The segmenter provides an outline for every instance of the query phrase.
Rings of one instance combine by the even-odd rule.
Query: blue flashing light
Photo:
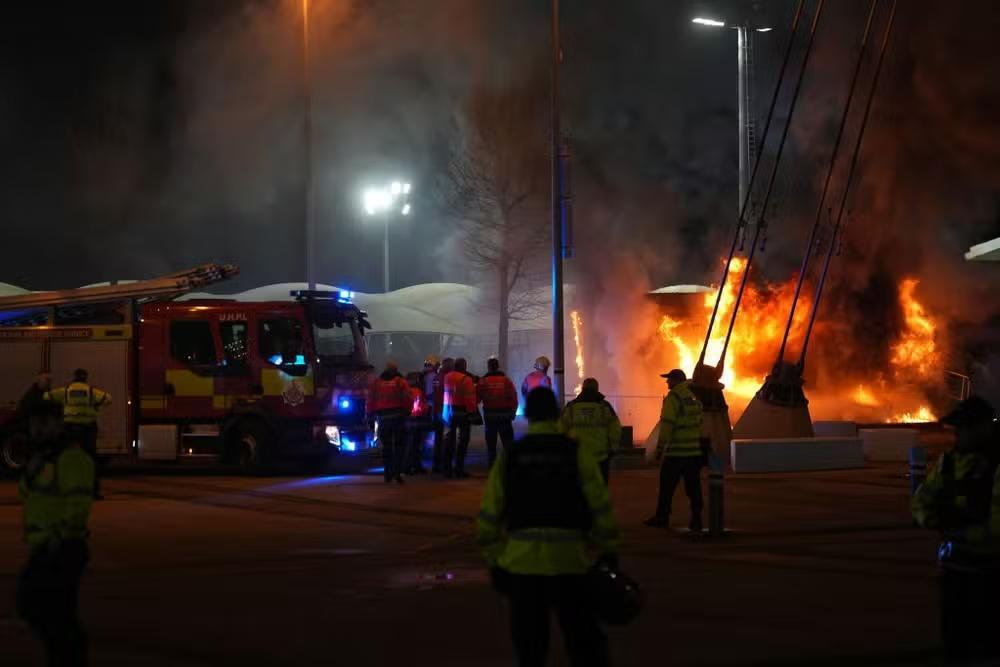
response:
[[[306,363],[304,355],[300,354],[299,354],[295,356],[294,365],[305,365]]]
[[[339,289],[337,299],[339,303],[347,304],[351,304],[355,297],[355,292],[353,291],[343,289]]]
[[[341,447],[342,451],[349,452],[357,452],[357,443],[349,438],[343,437],[341,439]]]
[[[340,411],[349,411],[352,406],[352,401],[348,398],[341,398],[338,403]]]
[[[276,365],[281,365],[283,362],[283,356],[279,354],[276,354],[269,357],[268,356],[268,360],[271,364]]]

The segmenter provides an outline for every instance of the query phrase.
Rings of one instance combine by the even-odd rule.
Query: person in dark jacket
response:
[[[52,383],[50,374],[46,372],[40,372],[36,379],[23,395],[20,400],[17,407],[17,411],[19,419],[24,420],[25,428],[27,425],[26,421],[30,414],[40,408],[43,403],[47,403],[46,394],[52,390]]]

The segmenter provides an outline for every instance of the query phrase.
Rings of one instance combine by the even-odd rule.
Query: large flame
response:
[[[936,339],[938,324],[916,297],[917,280],[907,278],[900,283],[898,294],[904,320],[904,329],[889,349],[891,378],[882,372],[834,386],[827,383],[808,393],[825,407],[819,410],[862,421],[905,423],[935,421],[935,415],[912,384],[929,380],[941,369],[941,356]],[[748,282],[725,356],[721,381],[735,417],[756,393],[773,366],[787,321],[796,283],[794,278],[780,284]],[[734,257],[729,269],[729,276],[720,296],[717,290],[706,294],[696,313],[682,320],[670,315],[661,315],[658,327],[659,338],[667,345],[664,361],[691,373],[696,365],[715,300],[719,297],[719,312],[704,355],[706,364],[713,365],[719,362],[746,260]],[[795,361],[804,335],[812,303],[808,289],[800,295],[790,333],[786,359]]]
[[[574,390],[575,394],[578,395],[582,392],[582,382],[585,376],[584,363],[584,351],[582,339],[582,320],[578,311],[571,311],[571,318],[574,340],[576,351],[575,361],[577,370],[578,382]]]
[[[915,291],[920,282],[915,279],[906,279],[901,282],[899,289],[900,305],[903,311],[905,328],[899,340],[891,349],[891,362],[898,375],[905,374],[927,379],[940,369],[940,360],[936,345],[937,324],[927,313],[924,307],[915,297]]]
[[[760,287],[748,282],[727,351],[720,380],[725,386],[727,396],[740,407],[744,406],[757,392],[771,368],[787,321],[787,316],[794,290],[794,281],[778,285],[766,284]],[[691,375],[704,342],[704,334],[717,298],[719,299],[719,311],[706,349],[705,360],[708,365],[716,365],[720,360],[741,277],[746,265],[746,259],[733,258],[729,268],[729,276],[720,296],[718,290],[706,293],[702,305],[702,314],[693,318],[694,322],[682,322],[668,316],[662,316],[658,329],[661,338],[672,346],[675,352],[675,365]],[[792,337],[803,334],[810,305],[808,297],[801,297],[793,323]]]

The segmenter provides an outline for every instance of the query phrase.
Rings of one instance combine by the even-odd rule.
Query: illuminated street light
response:
[[[739,179],[738,183],[739,201],[738,211],[742,214],[744,203],[749,195],[749,173],[756,154],[756,148],[754,134],[755,124],[753,102],[753,42],[749,31],[764,33],[771,31],[771,27],[752,27],[745,22],[727,26],[726,21],[701,17],[694,17],[691,22],[699,25],[714,28],[723,28],[728,27],[737,31],[738,45],[738,97],[739,141]]]
[[[385,185],[365,188],[362,193],[362,201],[365,212],[369,217],[381,216],[384,226],[383,263],[383,288],[386,293],[390,292],[389,269],[389,221],[394,214],[409,216],[412,210],[411,204],[407,201],[411,188],[411,183],[394,180]]]

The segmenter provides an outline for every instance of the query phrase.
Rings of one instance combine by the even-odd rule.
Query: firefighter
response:
[[[588,378],[583,381],[580,395],[566,405],[562,413],[561,422],[564,431],[577,441],[598,462],[605,484],[609,478],[610,458],[620,442],[622,429],[620,421],[611,405],[599,391],[599,382],[594,378]]]
[[[61,406],[50,402],[42,402],[35,407],[27,418],[34,450],[19,483],[18,492],[24,503],[24,531],[29,550],[28,560],[18,576],[16,588],[17,613],[45,645],[48,665],[73,666],[86,664],[86,637],[79,618],[78,601],[80,579],[88,561],[87,525],[94,494],[95,466],[93,460],[64,429]]]
[[[685,373],[678,368],[660,376],[667,379],[669,391],[662,404],[656,452],[656,460],[662,459],[658,499],[655,515],[644,522],[649,527],[668,527],[673,495],[679,481],[683,478],[685,490],[690,502],[691,516],[689,526],[690,532],[700,532],[702,528],[701,512],[703,504],[700,476],[700,471],[704,464],[704,456],[700,443],[702,424],[702,405],[692,393]]]
[[[494,588],[509,598],[513,642],[517,665],[545,665],[548,648],[550,610],[559,620],[571,665],[603,666],[609,664],[607,641],[587,596],[586,574],[598,559],[616,568],[620,532],[597,464],[585,450],[560,432],[559,410],[553,391],[538,387],[528,394],[525,411],[529,424],[528,434],[501,453],[497,464],[491,469],[477,522],[477,540],[488,563]]]
[[[552,390],[552,382],[547,373],[551,365],[549,359],[544,356],[539,356],[534,363],[534,370],[525,377],[522,383],[521,388],[522,396],[526,399],[531,390],[538,387],[544,387]]]
[[[912,514],[920,526],[939,531],[943,541],[938,551],[941,588],[941,634],[946,658],[957,662],[968,661],[977,664],[1000,664],[1000,638],[995,629],[996,606],[1000,597],[1000,432],[993,407],[981,397],[973,396],[963,401],[939,422],[955,429],[955,447],[940,458],[912,499]]]
[[[443,424],[441,416],[443,405],[443,376],[441,372],[442,364],[436,355],[429,355],[424,362],[424,369],[422,374],[423,392],[430,409],[431,419],[431,425],[433,429],[432,472],[438,475],[441,471],[441,459],[444,436]]]
[[[442,463],[442,471],[446,478],[464,478],[468,476],[465,470],[464,464],[470,440],[471,414],[476,411],[476,388],[472,378],[467,371],[467,361],[463,358],[457,358],[454,363],[454,369],[444,376],[443,387],[443,419],[448,428],[446,437]]]
[[[73,373],[73,380],[68,386],[55,389],[44,395],[45,400],[54,401],[62,405],[65,427],[70,436],[79,441],[83,449],[94,461],[96,467],[98,429],[97,422],[99,411],[111,404],[111,394],[88,384],[88,371],[79,367]],[[100,491],[100,478],[96,475],[94,485],[94,499],[103,501],[103,496]]]
[[[406,420],[410,412],[411,401],[409,388],[394,361],[388,360],[383,372],[374,382],[369,394],[371,398],[368,403],[369,418],[377,420],[378,436],[382,444],[384,481],[389,483],[395,480],[398,484],[403,484],[402,471],[404,465]]]
[[[498,436],[505,450],[514,441],[513,424],[518,405],[517,391],[513,383],[500,369],[500,361],[495,357],[489,359],[487,363],[488,372],[478,382],[478,398],[483,404],[484,430],[488,453],[489,464],[491,468],[497,456],[497,444]]]
[[[422,384],[422,373],[414,372],[407,375],[407,382],[409,386],[411,408],[407,424],[407,440],[406,475],[421,475],[426,474],[426,470],[423,466],[423,453],[424,443],[427,434],[432,428],[432,417],[430,406],[425,397]]]

